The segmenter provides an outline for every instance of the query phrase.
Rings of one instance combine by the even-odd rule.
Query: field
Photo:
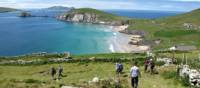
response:
[[[117,78],[117,77],[115,73],[115,62],[121,61],[124,65],[124,73],[120,75],[120,79],[121,81],[120,83],[122,87],[120,88],[130,88],[130,84],[129,71],[131,67],[133,62],[137,61],[139,64],[142,74],[140,81],[140,88],[185,88],[189,87],[187,86],[180,80],[176,76],[176,65],[172,66],[163,68],[158,65],[157,65],[156,69],[158,70],[159,74],[156,74],[144,73],[143,67],[143,63],[145,56],[146,55],[140,54],[122,54],[118,53],[116,54],[105,54],[87,55],[83,55],[73,56],[71,57],[78,61],[73,62],[55,63],[38,64],[18,65],[1,65],[0,68],[0,87],[3,88],[14,88],[12,87],[19,88],[61,88],[59,87],[63,85],[72,86],[79,86],[88,88],[102,88],[102,86],[106,86],[106,88],[114,88],[115,82]],[[52,66],[58,68],[59,64],[60,65],[64,68],[64,71],[62,79],[56,81],[51,79],[49,72]],[[16,60],[20,58],[24,60],[29,60],[36,59],[36,58],[45,60],[52,57],[56,58],[63,57],[63,55],[47,55],[45,56],[24,56],[12,58],[7,57],[6,61],[7,60]],[[94,77],[98,77],[102,80],[109,80],[109,83],[103,83],[97,86],[97,85],[93,86],[95,85],[90,86],[88,82],[92,80]],[[97,58],[88,62],[88,59],[93,57]],[[162,55],[169,55],[170,57],[170,53],[162,53]],[[177,53],[177,57],[179,56]],[[4,60],[5,62],[5,57]],[[82,60],[79,59],[84,59]]]
[[[87,82],[96,76],[102,79],[115,78],[115,63],[89,63],[85,64],[77,63],[63,63],[59,65],[62,65],[64,69],[64,74],[63,72],[64,77],[59,81],[52,81],[48,72],[51,66],[59,67],[57,66],[60,64],[53,64],[34,66],[0,66],[1,71],[0,72],[0,77],[1,75],[0,82],[0,87],[3,88],[13,88],[11,87],[20,88],[52,88],[54,87],[59,88],[59,85],[67,85],[76,86],[87,85]],[[142,75],[140,83],[140,88],[185,88],[177,80],[177,82],[173,79],[165,79],[160,75],[161,73],[158,75],[151,75],[147,73],[142,73]],[[130,82],[128,77],[123,77],[122,75],[121,79],[122,80],[122,85],[126,87],[123,88],[127,88],[130,87]],[[123,75],[127,75],[129,74],[129,70],[131,66],[129,63],[124,63],[125,65],[125,70]]]

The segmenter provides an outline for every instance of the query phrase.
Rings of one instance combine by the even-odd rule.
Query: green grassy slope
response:
[[[111,61],[121,58],[122,59],[127,59],[127,61],[123,62],[124,66],[124,73],[120,76],[121,82],[123,86],[122,88],[131,88],[130,85],[130,78],[128,77],[130,68],[133,62],[136,60],[140,63],[140,67],[142,74],[142,76],[139,83],[140,84],[140,88],[187,88],[187,86],[184,86],[180,80],[176,80],[176,66],[169,67],[163,68],[159,67],[157,63],[156,64],[156,68],[159,72],[160,73],[156,75],[152,75],[148,73],[144,73],[143,66],[144,59],[146,55],[142,54],[126,54],[114,53],[112,54],[106,54],[84,55],[74,55],[71,57],[75,60],[80,59],[84,60],[89,59],[92,61],[86,62],[81,61],[77,62],[73,62],[53,63],[49,63],[37,65],[1,65],[0,68],[0,87],[3,88],[56,88],[60,88],[59,85],[85,86],[91,80],[96,76],[100,77],[102,79],[116,79],[115,68],[115,61]],[[53,55],[36,56],[32,55],[28,56],[12,57],[1,57],[0,61],[7,60],[33,60],[37,59],[46,60],[50,58],[61,58],[64,56],[62,55],[58,55]],[[64,77],[59,81],[52,81],[49,72],[51,66],[53,66],[57,68],[61,64],[64,69],[64,74],[63,72]],[[106,61],[101,62],[101,61],[92,60],[89,58],[93,57],[106,60]],[[195,58],[193,57],[199,53],[200,52],[192,52],[192,54],[187,58]],[[158,55],[166,55],[170,57],[172,57],[172,53],[161,53]],[[180,58],[182,54],[178,52],[175,56],[176,58]],[[113,87],[107,87],[110,88],[115,88]],[[187,55],[191,53],[186,53]],[[113,59],[111,60],[109,62],[109,59]],[[91,87],[89,88],[93,88],[95,87]],[[168,73],[170,74],[165,74]]]
[[[167,24],[176,25],[182,25],[184,23],[191,23],[196,25],[200,25],[200,20],[199,22],[200,16],[200,9],[195,9],[197,10],[194,10],[190,12],[183,14],[182,14],[175,16],[169,17],[158,19],[159,21]]]
[[[54,88],[60,88],[59,85],[73,85],[77,86],[82,85],[87,85],[88,81],[92,80],[96,75],[102,79],[107,79],[111,78],[113,79],[116,77],[115,72],[115,63],[87,63],[83,64],[79,63],[64,63],[60,65],[62,65],[64,69],[64,74],[63,72],[64,77],[59,81],[52,81],[49,74],[44,72],[49,72],[50,67],[53,66],[58,67],[58,64],[45,65],[35,66],[0,66],[0,77],[1,75],[0,82],[0,87],[3,88]],[[147,73],[142,73],[144,72],[142,67],[141,66],[142,76],[139,83],[140,88],[187,88],[183,86],[178,82],[173,79],[166,79],[161,76],[163,75],[151,75]],[[127,76],[125,77],[123,75],[129,75],[129,71],[132,64],[124,63],[125,67],[124,74],[121,76],[121,83],[124,87],[122,88],[131,88],[130,85],[130,80]],[[115,88],[113,87],[107,87],[110,88]],[[170,70],[174,70],[176,69],[172,69]],[[93,88],[95,87],[90,87]]]
[[[6,12],[17,11],[17,9],[9,8],[4,7],[0,7],[0,13]]]
[[[199,9],[183,14],[182,14],[175,16],[163,18],[153,19],[142,19],[133,19],[131,23],[132,23],[128,29],[131,30],[144,30],[149,33],[148,34],[146,37],[148,39],[152,39],[150,40],[157,39],[161,39],[162,41],[160,45],[155,47],[156,49],[160,49],[169,47],[175,45],[195,45],[198,47],[200,47],[200,30],[186,30],[188,29],[183,26],[184,23],[190,23],[194,25],[200,26],[200,20],[199,22],[200,16],[200,10]]]

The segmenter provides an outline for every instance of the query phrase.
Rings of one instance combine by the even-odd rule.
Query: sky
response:
[[[200,8],[200,0],[0,0],[0,7],[9,7],[22,9],[31,8],[44,8],[54,6],[63,6],[79,8],[87,8],[104,9],[116,9],[135,10],[151,10],[170,11],[190,11],[195,9]]]

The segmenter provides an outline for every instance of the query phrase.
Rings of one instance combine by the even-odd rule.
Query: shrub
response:
[[[167,71],[163,73],[162,72],[162,76],[166,79],[178,78],[177,77],[177,72],[175,71]]]
[[[166,63],[162,61],[161,61],[157,61],[155,64],[158,66],[162,66]]]
[[[41,83],[41,81],[33,79],[25,79],[24,82],[27,83]]]
[[[181,78],[181,84],[184,86],[190,86],[189,77],[190,76],[185,76],[187,77]]]

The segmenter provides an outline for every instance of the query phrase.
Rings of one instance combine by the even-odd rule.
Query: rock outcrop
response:
[[[102,24],[115,26],[119,26],[124,25],[128,23],[128,20],[117,20],[118,16],[116,16],[103,12],[91,9],[92,10],[95,12],[89,11],[81,11],[73,10],[63,15],[57,16],[57,19],[70,22],[74,22],[87,23]],[[108,18],[109,17],[111,18]]]
[[[189,83],[193,86],[196,87],[200,88],[198,87],[200,87],[200,74],[199,69],[192,69],[188,66],[190,65],[182,65],[178,66],[177,70],[179,74],[180,77],[184,78],[188,78]]]
[[[18,16],[21,17],[32,17],[32,15],[30,13],[26,12],[20,12],[22,13]]]
[[[98,21],[98,15],[94,14],[86,13],[69,13],[69,14],[58,16],[57,18],[61,20],[72,22],[79,22],[94,23],[100,23],[99,19]],[[106,23],[104,22],[100,22],[102,23]]]
[[[127,29],[119,32],[131,35],[138,35],[142,37],[145,37],[147,34],[147,32],[143,30],[131,30]]]

